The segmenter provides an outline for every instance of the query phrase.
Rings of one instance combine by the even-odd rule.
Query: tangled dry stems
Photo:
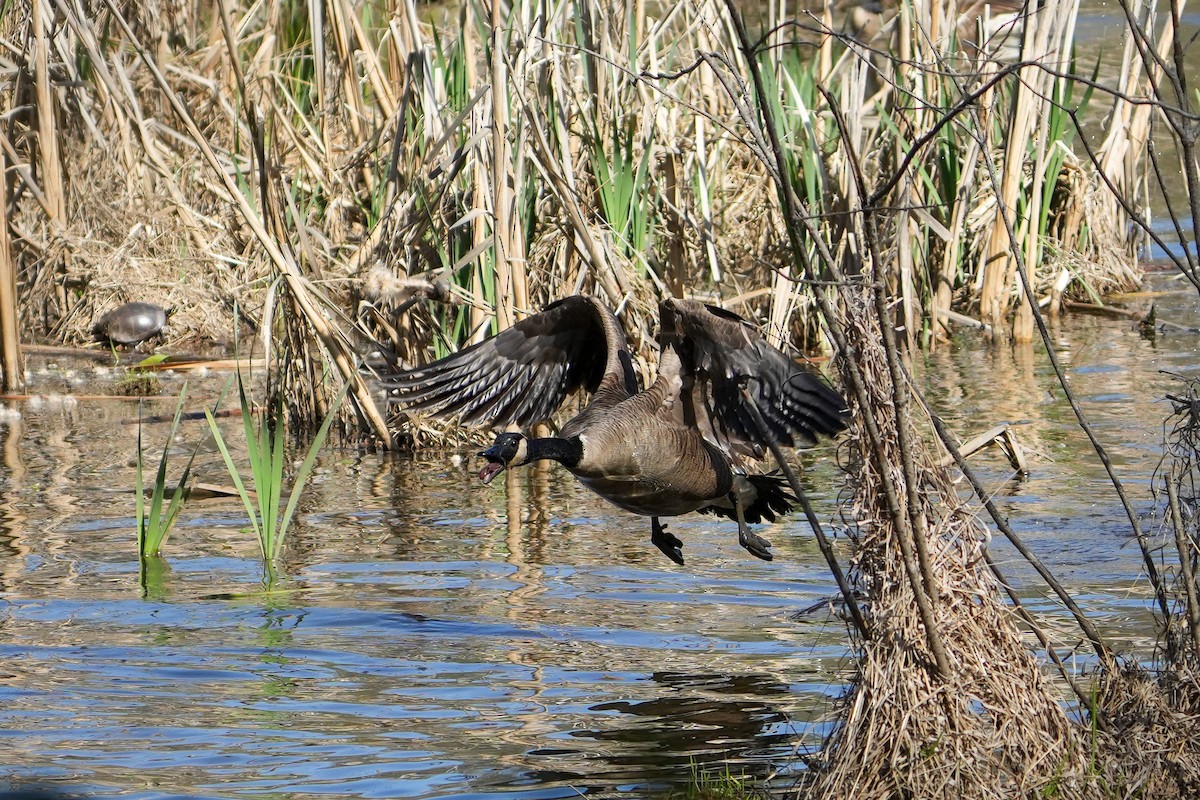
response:
[[[796,297],[778,303],[756,289],[793,290],[775,277],[788,271],[778,210],[760,160],[745,149],[736,108],[704,70],[666,81],[641,76],[642,64],[624,65],[624,13],[609,17],[591,67],[575,46],[571,27],[544,32],[536,68],[512,64],[525,81],[509,98],[526,125],[560,126],[567,140],[550,142],[552,153],[516,136],[514,161],[534,187],[536,224],[525,247],[531,281],[530,308],[578,289],[606,294],[613,303],[634,301],[636,311],[653,307],[654,277],[677,290],[747,297],[739,311],[770,322],[774,334],[817,343],[811,305]],[[381,259],[400,275],[447,269],[459,253],[437,251],[465,213],[487,209],[492,190],[485,173],[491,154],[485,138],[454,155],[455,143],[486,130],[491,97],[476,94],[467,119],[458,119],[461,102],[423,73],[434,74],[429,25],[395,26],[404,41],[329,45],[325,74],[302,79],[292,69],[307,56],[300,44],[289,52],[274,33],[304,20],[287,20],[284,7],[265,7],[260,15],[235,4],[227,8],[237,34],[265,45],[235,54],[247,86],[242,98],[219,25],[174,2],[122,7],[136,35],[161,64],[229,173],[236,173],[259,199],[246,115],[258,114],[274,149],[266,154],[286,182],[272,190],[318,199],[291,221],[307,271],[332,284],[334,298],[345,302],[370,265]],[[66,216],[48,230],[41,205],[26,191],[13,208],[24,281],[25,330],[67,341],[84,341],[94,312],[131,296],[177,307],[168,345],[186,348],[235,338],[234,304],[254,322],[262,317],[272,270],[224,187],[203,161],[161,91],[126,42],[57,21],[50,56],[85,50],[101,59],[93,76],[79,75],[75,63],[54,61],[59,143],[66,176]],[[663,226],[648,269],[622,255],[596,204],[596,174],[590,133],[624,125],[650,133],[650,192]],[[634,21],[664,40],[675,36],[704,52],[732,51],[718,5],[699,1],[682,7],[669,23]],[[32,176],[39,172],[34,114],[16,115],[14,145]],[[0,30],[14,53],[32,48],[28,15],[17,13]],[[319,121],[300,122],[292,112],[304,79],[309,93],[324,87]],[[486,77],[485,51],[478,40],[462,49],[478,81]],[[371,94],[355,84],[375,86],[368,66],[377,58],[394,84]],[[815,134],[834,171],[845,159],[819,124]],[[16,73],[9,105],[27,108],[28,73]],[[600,241],[612,271],[588,258],[581,239]],[[554,169],[570,177],[571,198],[544,182]],[[702,215],[695,187],[702,173],[712,209]],[[637,345],[653,343],[639,318],[631,324]],[[417,19],[403,3],[387,9],[395,21]],[[592,93],[583,75],[599,63],[600,87]],[[421,114],[399,118],[403,93]],[[387,195],[379,223],[370,219],[371,205]],[[570,203],[584,210],[582,225],[564,212]],[[705,139],[697,137],[698,124],[707,119]],[[485,280],[485,269],[476,269],[475,285]],[[442,137],[459,127],[462,138]]]
[[[1191,798],[1200,793],[1200,655],[1194,607],[1198,469],[1200,458],[1200,384],[1190,381],[1177,396],[1159,480],[1172,480],[1183,506],[1184,549],[1178,569],[1164,571],[1164,591],[1178,611],[1165,624],[1158,663],[1152,667],[1100,659],[1086,681],[1087,700],[1069,717],[1061,687],[1052,684],[1034,656],[1012,609],[1000,600],[998,584],[982,563],[987,533],[957,495],[945,469],[935,464],[923,446],[908,449],[920,468],[920,513],[927,524],[932,582],[914,584],[906,569],[901,537],[912,535],[885,502],[885,483],[903,486],[901,440],[882,349],[870,332],[873,322],[865,303],[845,303],[844,311],[862,367],[879,436],[873,440],[859,427],[853,432],[855,573],[869,613],[870,635],[862,642],[858,672],[804,796],[859,798],[929,797],[962,798],[1066,797],[1071,798]],[[939,674],[916,594],[929,585],[936,637],[949,656],[950,675]],[[1175,529],[1165,524],[1160,552],[1177,555]]]
[[[916,797],[995,798],[1029,797],[1052,786],[1060,797],[1088,796],[1087,749],[1078,727],[1067,718],[1058,691],[1045,676],[981,559],[989,537],[977,518],[965,508],[947,474],[915,435],[916,451],[901,454],[888,365],[866,289],[857,293],[843,292],[846,329],[856,349],[880,436],[874,440],[857,425],[853,433],[855,572],[868,609],[870,636],[862,643],[857,675],[845,700],[839,726],[827,744],[821,769],[805,793],[808,797],[869,798]],[[885,481],[904,487],[902,464],[905,457],[914,458],[920,477],[918,514],[925,520],[933,586],[913,586],[898,537],[914,535],[912,526],[898,523],[885,498]],[[951,674],[940,676],[914,591],[929,592],[936,632],[949,659]]]
[[[1158,621],[1163,625],[1157,661],[1152,667],[1129,663],[1098,674],[1093,711],[1097,722],[1098,760],[1102,763],[1112,796],[1190,798],[1200,795],[1200,635],[1198,610],[1193,605],[1196,589],[1197,526],[1200,522],[1200,495],[1196,492],[1200,475],[1200,381],[1179,377],[1179,391],[1169,396],[1174,410],[1164,429],[1164,455],[1156,474],[1155,487],[1163,520],[1159,546],[1166,568],[1161,574],[1161,585],[1153,588],[1165,594],[1173,610],[1170,618]]]
[[[1094,768],[1103,775],[1104,797],[1194,798],[1200,795],[1200,685],[1194,664],[1165,662],[1157,672],[1132,664],[1101,673],[1095,689],[1095,712],[1102,727],[1093,733]]]

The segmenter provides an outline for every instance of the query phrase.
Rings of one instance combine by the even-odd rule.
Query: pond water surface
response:
[[[811,536],[797,518],[764,527],[777,559],[762,563],[739,548],[733,524],[694,515],[670,523],[686,544],[687,567],[675,567],[650,544],[647,521],[608,507],[555,469],[481,487],[470,453],[424,454],[412,458],[327,450],[303,502],[278,585],[264,593],[257,549],[236,500],[192,501],[165,548],[171,570],[143,597],[134,545],[135,402],[84,399],[74,404],[8,402],[24,416],[0,426],[0,782],[30,781],[120,797],[565,797],[679,790],[705,769],[726,769],[760,779],[804,769],[795,751],[816,745],[849,669],[844,624],[823,609],[835,589]],[[931,399],[963,439],[1000,422],[1013,422],[1032,459],[1032,475],[1011,481],[1005,460],[987,450],[974,459],[1017,527],[1121,650],[1141,658],[1151,653],[1153,630],[1138,558],[1121,511],[1039,350],[992,350],[967,333],[920,366]],[[1159,455],[1170,380],[1160,369],[1195,375],[1200,337],[1188,333],[1144,339],[1128,322],[1076,315],[1055,328],[1056,348],[1140,510],[1149,511],[1149,479]],[[992,546],[1033,608],[1045,615],[1065,652],[1080,639],[1033,577],[1000,541]],[[834,446],[804,454],[804,479],[826,521],[834,520],[842,479]],[[83,367],[32,362],[32,393],[103,392],[113,380]],[[1196,325],[1196,295],[1178,281],[1156,280],[1161,317]],[[219,456],[210,448],[200,455],[199,480],[227,483]],[[197,407],[227,380],[215,376],[189,385]],[[184,425],[176,459],[204,434],[203,422]],[[161,446],[165,424],[147,428],[151,453]],[[164,394],[177,393],[183,379],[169,377]]]

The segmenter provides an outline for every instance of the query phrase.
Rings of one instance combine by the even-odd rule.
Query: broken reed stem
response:
[[[846,577],[836,557],[831,544],[822,527],[808,498],[780,447],[769,433],[765,422],[755,400],[746,387],[742,387],[741,391],[746,407],[762,441],[766,442],[786,479],[799,500],[807,521],[813,531],[820,549],[837,583],[843,599],[849,609],[853,624],[864,640],[869,637],[867,624]]]
[[[507,66],[505,62],[504,19],[505,4],[500,0],[491,0],[489,53],[492,83],[491,133],[492,161],[493,242],[496,316],[499,330],[511,327],[517,320],[517,309],[528,310],[527,300],[519,302],[518,297],[527,295],[525,288],[516,286],[512,256],[512,190],[510,178],[507,135],[508,131]]]
[[[44,193],[47,200],[47,215],[54,221],[63,220],[66,214],[54,110],[55,106],[51,89],[49,71],[49,56],[50,46],[45,16],[48,12],[47,5],[39,0],[32,0],[32,20],[35,54],[35,79],[37,100],[38,148],[41,155],[41,174]]]
[[[1044,346],[1046,354],[1080,427],[1084,432],[1105,469],[1129,520],[1143,557],[1143,561],[1161,611],[1165,620],[1171,617],[1164,584],[1155,565],[1149,542],[1137,519],[1136,513],[1112,464],[1107,452],[1078,403],[1055,352],[1055,347],[1038,304],[1029,275],[1022,250],[1016,237],[1009,211],[1002,204],[998,204],[997,212],[1008,235],[1016,271],[1026,300]],[[985,148],[983,152],[985,166],[994,188],[999,192],[999,179],[991,153]]]
[[[1185,59],[1185,48],[1191,41],[1190,36],[1185,44],[1180,28],[1183,3],[1179,0],[1171,0],[1169,6],[1173,69],[1163,68],[1163,73],[1174,90],[1177,106],[1185,112],[1174,111],[1168,103],[1162,103],[1163,113],[1175,134],[1173,141],[1179,149],[1179,154],[1188,190],[1188,204],[1192,220],[1192,231],[1200,230],[1200,174],[1196,159],[1196,141],[1194,117],[1187,113],[1191,111]],[[1161,101],[1161,81],[1151,83]]]
[[[498,329],[505,328],[509,315],[499,301],[489,310],[487,299],[489,288],[495,293],[497,280],[496,276],[503,253],[502,244],[498,243],[497,217],[494,213],[489,221],[486,214],[480,213],[471,222],[471,252],[479,252],[471,267],[473,277],[468,287],[472,302],[470,310],[470,335],[465,344],[481,343],[490,333],[490,322],[494,317]],[[484,209],[488,207],[489,179],[489,165],[484,158],[474,158],[472,166],[474,179],[471,186],[473,208]],[[477,74],[478,49],[474,43],[475,25],[470,22],[463,26],[463,68],[468,86],[479,85]],[[491,235],[494,267],[489,287],[484,256]],[[490,204],[494,207],[498,197],[493,191]],[[494,81],[488,94],[495,100]],[[479,124],[472,114],[472,131]]]
[[[2,129],[0,129],[0,148],[12,163],[12,168],[30,194],[37,202],[46,216],[49,229],[57,236],[63,233],[61,221],[51,216],[53,212],[48,199],[35,179],[30,164],[23,162],[12,142]]]
[[[929,409],[922,398],[921,401],[938,436],[947,450],[998,528],[1018,552],[1038,573],[1072,615],[1099,658],[1107,664],[1113,664],[1112,655],[1097,629],[1081,610],[1070,595],[1040,559],[1030,550],[1012,528],[991,499],[991,495],[968,464],[940,417]]]
[[[1192,549],[1189,538],[1185,532],[1176,483],[1176,474],[1172,471],[1165,479],[1166,488],[1179,561],[1184,583],[1187,612],[1187,622],[1197,656],[1200,656],[1200,606],[1197,601],[1194,571],[1192,567]]]
[[[239,99],[242,104],[244,113],[249,117],[249,109],[245,107],[248,102],[244,75],[241,62],[237,55],[239,51],[227,5],[225,0],[217,0],[217,8],[221,23],[222,34],[226,44],[226,50],[229,57],[227,61],[234,75],[238,91]]]
[[[1074,110],[1068,110],[1077,138],[1101,180],[1110,191],[1110,198],[1144,235],[1151,239],[1193,285],[1200,289],[1200,268],[1193,247],[1168,247],[1142,213],[1145,204],[1136,197],[1139,181],[1134,164],[1136,156],[1148,147],[1148,154],[1169,216],[1181,243],[1189,238],[1182,231],[1172,198],[1173,191],[1168,191],[1159,168],[1149,130],[1154,110],[1161,107],[1173,132],[1179,137],[1181,130],[1173,125],[1166,109],[1171,106],[1162,93],[1163,75],[1174,81],[1166,59],[1168,49],[1173,49],[1176,41],[1174,21],[1183,4],[1176,0],[1171,0],[1172,26],[1164,26],[1156,45],[1146,27],[1148,17],[1141,5],[1136,13],[1127,0],[1119,0],[1118,4],[1126,19],[1128,36],[1113,107],[1109,114],[1109,133],[1097,152],[1092,147]],[[1200,194],[1200,176],[1192,169],[1184,169],[1186,197],[1195,225],[1197,198]],[[1134,103],[1134,96],[1142,91],[1143,80],[1148,92],[1153,92],[1155,102]],[[1181,136],[1179,142],[1182,158],[1189,159],[1182,151],[1195,147]],[[1194,167],[1193,159],[1183,163]]]
[[[16,273],[9,236],[9,221],[7,195],[7,159],[0,153],[0,387],[6,392],[17,392],[23,385],[23,375],[18,326],[18,306],[16,286]]]

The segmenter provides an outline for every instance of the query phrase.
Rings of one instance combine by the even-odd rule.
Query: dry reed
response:
[[[903,182],[902,175],[876,188],[860,164],[853,125],[839,124],[843,157],[851,169],[849,226],[861,249],[840,254],[823,243],[793,175],[788,173],[773,108],[763,103],[761,130],[755,114],[745,116],[751,139],[769,139],[769,169],[773,166],[797,264],[813,282],[817,267],[806,255],[805,241],[815,241],[820,267],[839,287],[836,305],[817,284],[814,289],[855,419],[852,454],[855,493],[850,533],[856,545],[855,567],[867,617],[856,678],[803,795],[814,797],[1104,797],[1114,785],[1131,786],[1117,738],[1078,725],[1066,714],[1059,689],[1048,680],[1023,638],[1017,619],[1028,625],[1082,702],[1088,696],[1062,665],[1048,636],[1006,587],[1012,610],[1000,598],[1003,579],[987,552],[988,535],[960,498],[950,474],[927,452],[912,410],[920,397],[901,362],[903,305],[904,260],[885,255],[879,228],[895,223],[875,205]],[[1031,319],[1046,333],[1030,293],[1030,273],[1011,216],[1000,206],[994,213],[1014,251],[1013,277],[1024,289]],[[1100,655],[1100,677],[1113,682],[1120,673],[1099,635],[1066,595],[1065,600]],[[980,163],[998,197],[1004,192],[991,151],[983,151]],[[765,78],[752,68],[755,91],[764,97]],[[741,40],[748,56],[754,50],[743,30]],[[1136,768],[1164,766],[1148,758]],[[944,440],[941,422],[931,418]]]
[[[584,289],[630,307],[626,319],[639,344],[654,342],[641,314],[666,290],[737,300],[736,311],[761,319],[774,340],[817,344],[815,307],[783,255],[779,208],[761,192],[766,176],[737,134],[738,102],[718,89],[724,69],[744,76],[744,59],[694,61],[694,54],[736,53],[726,12],[711,0],[677,4],[658,17],[572,2],[544,18],[529,3],[466,5],[440,29],[420,20],[416,4],[402,1],[306,5],[217,3],[210,19],[174,8],[88,8],[77,0],[52,0],[28,15],[9,14],[0,33],[11,52],[30,54],[4,93],[12,121],[2,141],[22,190],[12,195],[23,329],[82,341],[97,310],[133,296],[177,307],[170,347],[231,341],[236,322],[258,327],[273,276],[286,261],[264,237],[263,221],[276,212],[282,222],[267,237],[287,244],[302,278],[319,281],[340,306],[381,259],[401,276],[440,275],[468,302],[450,309],[409,308],[421,321],[392,317],[387,325],[438,352],[476,338],[565,293]],[[770,59],[793,160],[821,214],[853,201],[845,162],[834,147],[832,102],[880,114],[842,114],[857,124],[858,149],[879,169],[916,153],[908,172],[932,178],[897,186],[889,201],[905,209],[890,228],[910,346],[955,311],[973,315],[980,300],[984,242],[997,240],[984,181],[947,182],[934,147],[909,147],[945,109],[989,76],[953,56],[948,36],[927,34],[937,20],[916,18],[898,70],[839,54],[828,35],[810,66],[782,26],[775,29]],[[963,177],[978,171],[977,147],[1010,148],[1007,186],[1024,173],[1025,155],[987,126],[959,131]],[[1078,203],[1051,214],[1063,234],[1023,233],[1030,246],[1075,253]],[[1090,273],[1075,260],[1070,271],[1096,289],[1129,283],[1126,260]],[[1122,231],[1096,224],[1088,240],[1096,253],[1123,253]],[[1000,114],[1005,95],[997,89],[978,98],[985,121]],[[877,103],[862,95],[870,68],[887,72]],[[1046,104],[1030,81],[1051,73],[1028,66],[1022,74],[1032,98]],[[1005,309],[1019,293],[1014,283],[997,288]],[[339,347],[308,331],[332,355]],[[838,237],[835,216],[821,225]],[[86,53],[86,70],[68,55]],[[1066,184],[1055,196],[1079,196]],[[275,212],[260,201],[277,196]],[[112,23],[126,14],[128,31]]]
[[[0,389],[7,393],[16,392],[24,383],[18,328],[18,306],[16,272],[13,260],[9,237],[7,193],[7,181],[0,179]],[[0,154],[0,166],[8,160]]]

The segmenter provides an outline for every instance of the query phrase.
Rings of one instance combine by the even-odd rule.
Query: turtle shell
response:
[[[139,344],[160,334],[167,321],[170,312],[160,306],[143,302],[130,302],[109,311],[94,323],[92,330],[97,340],[130,346]]]

